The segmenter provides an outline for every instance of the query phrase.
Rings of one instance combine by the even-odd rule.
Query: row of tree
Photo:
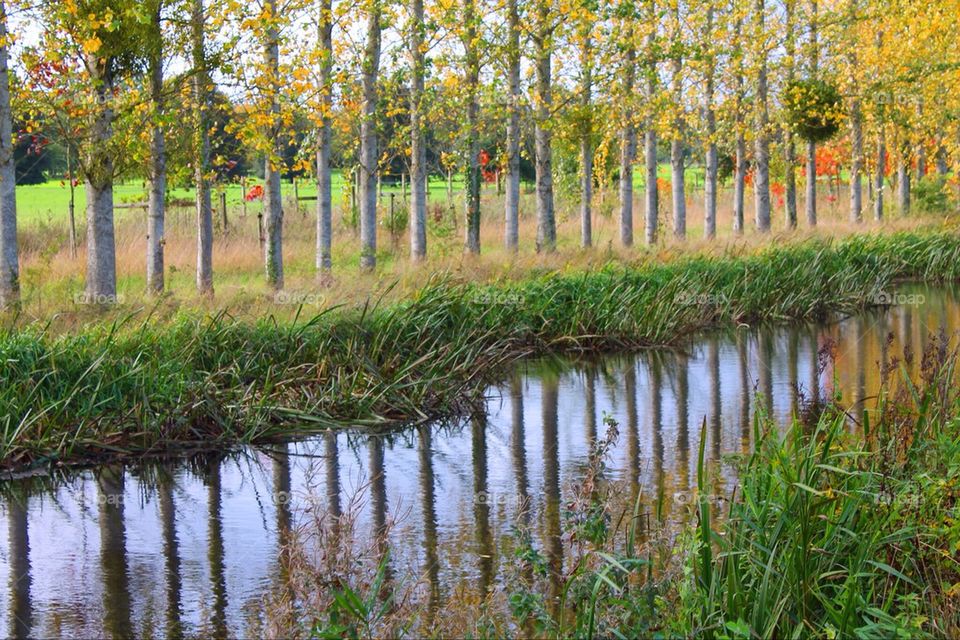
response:
[[[87,299],[108,302],[116,297],[113,183],[120,175],[143,175],[148,182],[147,275],[148,291],[163,292],[165,200],[170,172],[188,170],[196,195],[197,291],[213,293],[211,186],[230,162],[210,141],[228,131],[264,160],[264,261],[267,283],[280,290],[284,284],[281,174],[290,169],[290,132],[309,124],[296,166],[312,170],[317,182],[317,271],[322,274],[332,269],[332,172],[339,167],[356,179],[362,268],[376,267],[378,175],[398,159],[409,176],[410,258],[417,262],[427,257],[427,175],[441,166],[464,174],[465,250],[480,252],[482,174],[493,164],[505,187],[503,237],[508,250],[518,247],[521,158],[530,158],[534,168],[538,252],[556,248],[555,178],[578,175],[582,245],[591,246],[596,186],[618,183],[620,240],[625,247],[634,243],[634,164],[644,164],[643,230],[646,243],[658,241],[661,189],[669,189],[672,234],[687,236],[687,174],[692,163],[703,166],[705,236],[716,235],[718,197],[724,166],[733,174],[733,231],[744,232],[747,188],[753,186],[753,226],[766,233],[781,199],[785,226],[798,226],[798,168],[806,177],[806,224],[817,225],[817,146],[828,140],[843,153],[853,222],[865,217],[864,182],[876,219],[883,217],[891,167],[895,167],[900,209],[908,210],[912,175],[925,176],[930,165],[944,181],[960,160],[960,7],[957,0],[509,0],[363,0],[44,0],[26,5],[0,0],[0,252],[3,262],[0,304],[15,305],[18,294],[13,122],[22,122],[21,135],[37,130],[65,146],[86,189]],[[670,180],[657,183],[658,148],[669,146]],[[186,149],[182,167],[171,167],[171,149]],[[16,58],[13,73],[6,68],[12,51]],[[532,129],[532,150],[523,144]],[[7,36],[8,21],[19,38]]]

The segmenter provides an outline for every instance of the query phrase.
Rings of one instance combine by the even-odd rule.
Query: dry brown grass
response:
[[[717,241],[703,240],[702,192],[698,190],[688,197],[688,239],[675,240],[670,227],[669,202],[661,201],[659,244],[652,248],[643,245],[642,193],[635,194],[635,247],[620,247],[615,192],[598,194],[594,220],[594,249],[581,250],[577,201],[558,199],[558,251],[550,256],[535,253],[536,222],[533,194],[522,194],[519,252],[514,255],[503,249],[503,198],[488,189],[483,199],[482,254],[476,257],[463,253],[463,222],[457,206],[457,229],[449,229],[445,237],[432,231],[428,240],[430,257],[422,266],[409,263],[406,234],[392,239],[386,227],[379,228],[379,268],[372,274],[359,271],[359,234],[335,211],[334,277],[321,283],[315,271],[315,217],[313,203],[302,203],[298,212],[288,200],[284,242],[287,302],[279,305],[265,283],[257,227],[258,204],[249,205],[246,218],[231,210],[228,231],[217,228],[214,249],[215,298],[206,300],[195,295],[194,278],[196,254],[194,211],[174,206],[168,213],[166,253],[168,295],[157,301],[145,295],[145,213],[141,210],[117,210],[117,273],[121,304],[112,310],[92,309],[74,300],[83,288],[86,255],[81,227],[77,257],[70,256],[65,223],[26,227],[21,231],[23,307],[16,323],[51,322],[58,331],[146,310],[165,318],[184,308],[202,312],[229,311],[232,315],[256,317],[272,315],[281,319],[294,317],[303,301],[302,313],[309,315],[335,305],[358,305],[382,297],[389,300],[409,295],[434,275],[484,282],[517,278],[552,270],[595,268],[610,261],[668,260],[683,253],[749,251],[765,245],[817,236],[839,237],[871,230],[895,231],[938,223],[934,218],[905,218],[892,213],[884,223],[874,223],[865,210],[866,222],[855,226],[847,218],[845,193],[833,203],[823,194],[818,229],[786,230],[782,208],[774,212],[774,232],[764,236],[752,231],[752,201],[748,195],[746,216],[748,232],[740,238],[732,233],[731,191],[721,193]],[[448,226],[453,216],[444,203],[432,203],[431,209],[442,211]],[[398,195],[397,207],[406,206]]]

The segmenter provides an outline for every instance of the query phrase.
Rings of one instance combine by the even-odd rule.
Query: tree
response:
[[[769,175],[770,145],[768,128],[769,124],[767,62],[767,37],[765,15],[766,11],[765,0],[754,0],[754,65],[756,70],[755,141],[755,174],[754,181],[755,203],[755,223],[758,231],[767,233],[770,229],[770,182]]]
[[[280,91],[279,30],[278,23],[281,17],[277,14],[277,0],[266,0],[264,11],[264,18],[267,22],[263,42],[263,66],[264,70],[268,120],[267,142],[268,152],[265,158],[264,177],[264,198],[265,266],[267,283],[275,290],[283,290],[284,282],[283,255],[283,214],[281,193],[282,151],[279,132],[282,122],[280,110]]]
[[[657,155],[657,132],[655,126],[655,120],[652,113],[647,113],[644,138],[645,186],[645,240],[649,246],[657,241],[659,206],[659,199],[657,179],[658,160]],[[645,41],[645,54],[644,73],[645,77],[644,96],[648,110],[654,103],[657,92],[657,80],[658,76],[657,63],[659,54],[657,50],[658,45],[656,28],[658,11],[655,0],[646,0],[646,21],[648,30]]]
[[[556,249],[556,226],[554,206],[551,122],[553,105],[552,96],[552,62],[554,33],[556,24],[551,0],[535,0],[536,13],[533,39],[535,46],[535,71],[536,75],[535,92],[535,161],[536,173],[537,251],[550,253]]]
[[[331,168],[332,134],[331,118],[333,89],[333,9],[331,0],[319,0],[320,78],[320,117],[316,161],[317,183],[317,244],[316,267],[321,275],[329,273],[332,269],[332,191]],[[421,3],[422,9],[422,0],[413,0]]]
[[[705,156],[704,160],[705,172],[704,205],[704,237],[712,240],[716,234],[718,180],[718,152],[716,138],[715,83],[717,61],[714,48],[715,26],[715,9],[714,0],[707,0],[703,38],[703,63],[705,67],[703,109],[705,124]]]
[[[197,240],[196,286],[199,295],[213,296],[213,268],[212,263],[213,229],[211,195],[209,182],[210,162],[210,150],[209,131],[210,95],[205,46],[205,14],[203,0],[192,0],[191,32],[192,74],[191,82],[192,88],[193,159]]]
[[[427,188],[426,145],[424,131],[424,92],[426,63],[424,36],[425,28],[423,0],[411,0],[409,35],[409,46],[411,58],[410,125],[411,158],[410,179],[411,179],[410,220],[410,250],[412,260],[416,262],[425,259],[427,248],[426,228]]]
[[[505,247],[510,251],[516,251],[518,247],[518,234],[520,183],[520,110],[521,91],[520,84],[521,62],[520,33],[520,18],[518,0],[506,0],[507,24],[508,31],[506,49],[508,84],[507,107],[508,117],[506,140],[505,235]]]
[[[0,0],[0,310],[14,308],[19,305],[19,257],[17,239],[16,180],[13,147],[12,114],[10,96],[10,84],[8,64],[8,42],[6,2]]]
[[[734,169],[733,220],[733,230],[736,235],[741,235],[745,229],[744,217],[745,207],[745,181],[747,169],[746,154],[745,123],[746,117],[745,110],[746,90],[745,67],[745,49],[743,35],[744,20],[746,12],[745,2],[733,2],[733,17],[734,21],[731,58],[733,72],[735,148]]]
[[[579,106],[580,112],[578,120],[580,143],[580,199],[581,247],[586,248],[592,247],[592,208],[593,186],[594,146],[593,140],[594,128],[592,106],[594,59],[594,22],[598,19],[593,9],[596,3],[592,0],[587,0],[578,5],[576,36],[580,51],[580,102]]]
[[[623,246],[628,247],[633,245],[633,164],[637,146],[636,131],[632,106],[636,68],[636,48],[634,42],[634,24],[637,20],[630,3],[625,3],[618,7],[623,55],[621,65],[622,104],[621,121],[621,147],[619,181],[620,211],[620,238]]]
[[[167,177],[165,141],[162,121],[165,107],[163,68],[164,58],[164,46],[161,20],[164,0],[150,0],[149,5],[149,27],[147,35],[149,88],[151,107],[153,111],[150,129],[150,146],[147,172],[149,179],[148,207],[146,285],[148,293],[161,293],[164,288],[164,249],[165,201]]]
[[[674,116],[671,133],[671,177],[674,235],[678,238],[686,238],[685,163],[684,139],[686,126],[684,115],[683,88],[683,68],[684,46],[681,19],[681,0],[671,0],[672,4],[671,69],[671,78]]]
[[[466,177],[466,196],[465,200],[466,216],[466,229],[465,248],[467,252],[475,254],[480,253],[480,199],[481,173],[479,161],[479,89],[480,59],[478,39],[478,17],[476,7],[476,0],[463,0],[461,33],[465,56],[464,63],[464,85],[466,96]]]
[[[815,227],[817,223],[816,190],[816,141],[808,138],[807,146],[806,193],[806,200],[805,207],[808,226]],[[810,8],[809,25],[810,31],[809,54],[809,74],[812,79],[817,79],[819,72],[818,10],[818,0],[810,0]]]
[[[41,5],[44,30],[41,48],[24,53],[36,100],[35,111],[59,130],[62,139],[79,141],[79,169],[85,183],[87,219],[87,265],[85,301],[109,305],[117,300],[113,194],[114,180],[138,155],[129,151],[144,123],[138,117],[132,91],[124,91],[124,82],[142,70],[145,56],[144,43],[149,41],[145,30],[151,22],[144,5],[117,0],[84,0],[66,3],[48,1]]]
[[[784,200],[786,213],[787,229],[793,229],[797,228],[797,202],[795,166],[796,162],[796,146],[793,132],[788,125],[783,131],[784,139],[785,186]],[[785,58],[784,62],[787,87],[789,88],[795,79],[796,37],[795,33],[796,25],[796,0],[784,0],[785,44]]]
[[[363,270],[372,270],[376,267],[377,197],[378,155],[377,151],[378,143],[376,125],[378,90],[377,85],[380,64],[381,44],[381,19],[382,11],[381,0],[365,0],[365,8],[367,15],[366,43],[364,51],[361,74],[362,84],[362,100],[359,167],[361,252],[360,265]]]

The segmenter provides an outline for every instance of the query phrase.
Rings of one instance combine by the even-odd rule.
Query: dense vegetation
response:
[[[838,242],[809,241],[739,256],[687,256],[665,264],[610,265],[601,271],[549,273],[530,280],[486,286],[436,278],[412,299],[385,306],[335,310],[287,324],[266,319],[254,324],[222,314],[209,318],[186,315],[170,324],[132,320],[109,327],[94,327],[75,336],[48,336],[38,329],[11,332],[0,338],[0,417],[0,460],[8,467],[119,455],[157,453],[180,447],[206,447],[265,440],[345,423],[374,425],[464,410],[507,362],[534,352],[622,348],[674,344],[695,331],[721,323],[781,321],[814,318],[888,302],[890,285],[903,277],[933,282],[960,279],[960,239],[952,233],[857,236]]]

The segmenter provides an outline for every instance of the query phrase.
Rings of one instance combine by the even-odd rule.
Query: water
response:
[[[504,385],[490,390],[486,416],[456,423],[425,425],[387,434],[340,432],[304,441],[178,463],[90,469],[62,476],[3,481],[0,491],[0,634],[7,636],[232,636],[250,634],[264,594],[285,574],[277,549],[284,533],[307,520],[307,507],[327,512],[356,511],[359,537],[388,531],[391,577],[409,583],[420,579],[435,606],[452,595],[478,597],[501,584],[513,560],[514,526],[525,525],[558,574],[565,560],[561,513],[583,473],[593,441],[604,433],[603,415],[616,419],[621,433],[609,461],[611,483],[621,486],[626,510],[639,493],[646,504],[662,494],[666,518],[682,519],[689,509],[702,424],[706,423],[705,452],[713,470],[715,495],[727,497],[737,481],[728,455],[750,449],[753,413],[764,406],[783,423],[803,399],[841,395],[854,416],[870,404],[880,382],[880,363],[906,350],[917,353],[909,367],[915,371],[929,335],[942,329],[950,335],[960,327],[960,300],[953,289],[904,289],[915,296],[888,310],[820,325],[758,330],[746,328],[701,337],[680,351],[653,351],[588,360],[553,360],[522,364]],[[832,351],[822,371],[817,359]]]

